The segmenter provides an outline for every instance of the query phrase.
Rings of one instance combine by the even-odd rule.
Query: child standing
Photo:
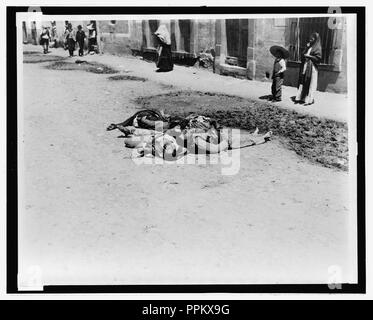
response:
[[[83,56],[84,52],[84,40],[86,37],[85,32],[82,30],[82,26],[80,25],[77,26],[78,30],[76,34],[76,40],[79,46],[79,56]]]
[[[273,69],[272,78],[272,85],[271,89],[272,93],[272,102],[277,102],[282,100],[282,88],[284,73],[286,70],[286,64],[285,59],[289,58],[289,52],[285,48],[278,46],[271,46],[270,51],[275,58]]]

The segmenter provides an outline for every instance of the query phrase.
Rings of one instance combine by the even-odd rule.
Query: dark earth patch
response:
[[[148,80],[145,78],[135,76],[127,75],[114,75],[116,76],[112,76],[108,77],[109,80],[116,81],[123,80],[136,81],[140,81],[144,82]]]
[[[336,168],[347,171],[348,167],[348,128],[346,123],[336,121],[303,114],[290,110],[283,109],[265,102],[261,102],[228,95],[190,91],[184,91],[139,98],[135,101],[144,108],[163,110],[167,113],[173,115],[186,116],[192,113],[196,113],[215,118],[222,126],[252,130],[258,127],[261,132],[272,131],[286,147],[294,151],[299,155],[306,158],[315,163],[319,163],[327,167]]]
[[[64,57],[54,55],[44,54],[34,51],[24,51],[23,54],[23,63],[41,63],[48,62],[61,61],[67,58]]]
[[[38,51],[23,51],[24,56],[25,55],[38,54],[40,55],[41,53]]]
[[[118,73],[119,71],[112,68],[106,65],[99,63],[92,62],[76,63],[69,62],[63,61],[57,61],[57,62],[50,64],[46,67],[47,69],[58,70],[79,70],[100,74],[109,74]]]

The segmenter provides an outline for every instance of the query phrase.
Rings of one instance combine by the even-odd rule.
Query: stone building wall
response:
[[[215,20],[196,20],[197,27],[196,30],[196,44],[195,53],[197,53],[203,51],[210,50],[215,48]]]
[[[274,45],[279,45],[287,48],[289,43],[286,43],[286,19],[258,19],[255,21],[256,25],[256,30],[254,44],[254,59],[256,60],[256,64],[255,79],[263,81],[271,81],[274,58],[270,52],[269,48]]]
[[[110,21],[97,21],[99,52],[120,55],[127,55],[131,54],[140,55],[147,59],[156,59],[157,54],[156,50],[157,42],[153,34],[160,24],[165,24],[171,35],[171,45],[175,63],[179,64],[192,65],[196,63],[198,54],[203,51],[214,49],[215,53],[214,71],[220,74],[249,79],[270,82],[274,59],[268,49],[273,45],[280,45],[290,50],[294,50],[294,18],[279,19],[267,18],[242,20],[238,22],[233,21],[208,19],[190,20],[161,20],[115,21],[114,33]],[[331,64],[321,65],[319,69],[318,90],[342,93],[347,92],[347,55],[346,32],[346,21],[343,21],[343,28],[336,31],[336,39],[330,59]],[[50,21],[35,24],[29,21],[24,25],[23,42],[38,44],[39,37],[42,23],[51,27]],[[290,86],[297,86],[300,62],[288,60],[284,84]],[[63,44],[64,21],[57,21],[57,47]],[[75,29],[79,23],[83,26],[83,30],[87,32],[86,26],[90,21],[70,21]],[[232,38],[239,44],[233,49],[240,57],[232,57]],[[241,39],[244,33],[246,39]]]
[[[116,21],[113,23],[110,21],[98,21],[99,29],[99,36],[101,44],[101,53],[107,53],[115,55],[129,55],[132,53],[131,48],[140,48],[142,40],[141,21],[130,20],[124,20],[120,21]]]
[[[274,59],[269,50],[272,45],[279,45],[291,50],[292,43],[291,40],[294,35],[291,26],[292,19],[288,18],[284,19],[249,19],[247,57],[246,68],[234,64],[231,58],[227,58],[228,54],[227,45],[227,28],[226,21],[217,19],[215,32],[216,38],[216,49],[215,70],[219,74],[270,82],[272,73]],[[346,32],[346,21],[343,21],[341,30],[334,30],[336,39],[331,52],[329,64],[321,64],[319,68],[318,81],[318,90],[340,93],[347,93],[347,55]],[[284,85],[297,87],[298,83],[300,65],[300,61],[291,61],[287,61],[287,69],[284,80]]]

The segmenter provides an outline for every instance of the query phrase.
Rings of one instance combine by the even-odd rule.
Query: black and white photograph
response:
[[[100,9],[31,7],[16,13],[15,44],[16,101],[10,107],[16,114],[17,202],[17,292],[38,291],[67,286],[124,286],[156,286],[162,292],[162,286],[189,286],[189,292],[197,285],[200,292],[234,292],[239,286],[262,285],[319,286],[331,294],[348,287],[361,289],[363,247],[359,240],[359,224],[364,222],[364,208],[358,208],[358,148],[359,112],[365,111],[364,88],[359,88],[358,67],[359,44],[357,31],[362,8],[326,6],[320,9],[294,7],[290,10],[273,8],[263,13],[249,7],[233,13],[183,10],[132,12],[124,7]]]

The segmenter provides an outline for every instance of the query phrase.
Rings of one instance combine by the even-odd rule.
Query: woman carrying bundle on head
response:
[[[157,72],[165,72],[172,71],[173,69],[173,65],[171,47],[171,38],[169,32],[166,27],[165,25],[160,25],[157,30],[154,34],[157,38],[159,42],[160,50],[158,57],[157,64],[156,64],[158,68]]]

